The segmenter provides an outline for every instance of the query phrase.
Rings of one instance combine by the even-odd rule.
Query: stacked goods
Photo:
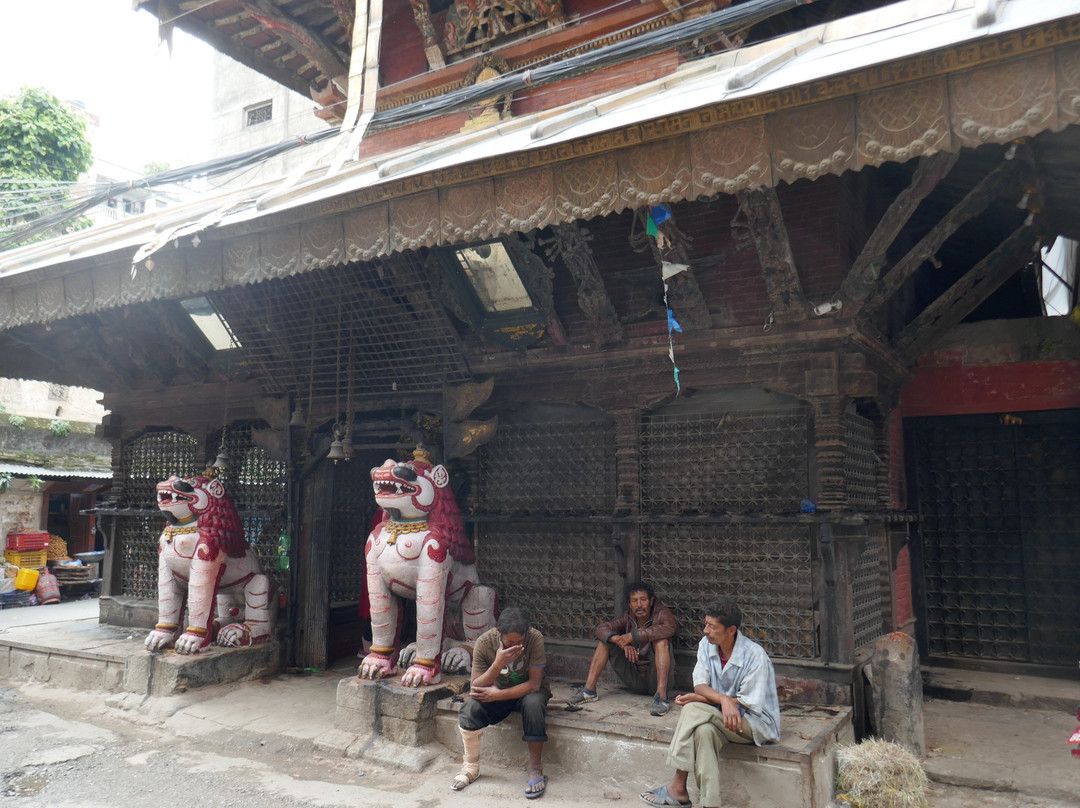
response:
[[[63,564],[53,566],[51,570],[57,581],[61,584],[84,583],[91,580],[91,571],[90,567],[80,564]]]
[[[47,550],[47,557],[49,561],[68,560],[67,547],[65,540],[55,534],[51,534]]]
[[[46,567],[47,555],[46,549],[21,551],[6,550],[4,556],[7,562],[21,568],[40,569]]]
[[[7,534],[6,545],[6,550],[18,551],[39,550],[48,548],[50,544],[50,534],[46,532],[31,532],[26,531]]]

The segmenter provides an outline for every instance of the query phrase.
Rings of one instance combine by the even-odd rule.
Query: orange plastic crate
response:
[[[8,563],[12,564],[21,568],[40,569],[46,567],[47,557],[47,551],[43,549],[39,550],[21,551],[6,550],[4,556]]]

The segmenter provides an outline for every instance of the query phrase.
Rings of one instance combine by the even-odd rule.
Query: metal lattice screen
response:
[[[444,383],[464,382],[471,378],[456,332],[432,287],[418,255],[409,253],[365,263],[343,265],[263,283],[236,287],[209,295],[214,307],[228,323],[239,342],[246,363],[254,370],[268,394],[295,393],[305,400],[344,400],[351,376],[355,399],[380,395],[441,392]]]
[[[511,511],[519,510],[542,511],[607,510],[612,506],[615,492],[614,431],[610,419],[518,424],[500,424],[495,440],[480,451],[480,506],[486,510]]]
[[[144,513],[116,515],[117,529],[122,548],[121,588],[126,597],[157,600],[158,541],[165,519],[156,512],[156,484],[172,475],[189,476],[201,471],[198,442],[191,436],[175,431],[144,434],[124,447],[122,474],[126,504],[133,509],[143,509]],[[247,428],[227,432],[225,445],[231,463],[219,476],[241,516],[246,538],[255,550],[264,569],[281,592],[287,589],[288,574],[276,569],[277,542],[285,523],[285,465],[268,458],[263,450],[253,446]]]
[[[876,535],[871,535],[856,562],[852,580],[852,599],[854,646],[858,648],[877,639],[884,632],[885,624],[882,594],[883,590],[882,581],[885,558],[885,549],[883,537]]]
[[[808,496],[808,415],[804,407],[789,410],[765,412],[737,412],[669,415],[653,414],[643,417],[640,438],[641,507],[646,510],[682,511],[687,510],[710,511],[714,510],[780,512],[798,511],[801,500]]]
[[[859,507],[872,508],[876,506],[877,494],[877,473],[878,461],[874,450],[875,440],[874,422],[853,413],[846,413],[844,419],[845,441],[844,470],[844,479],[847,502],[850,507]]]
[[[623,583],[617,569],[616,556],[609,526],[569,522],[540,524],[521,523],[484,525],[478,545],[478,567],[481,583],[494,587],[503,606],[520,606],[529,613],[535,626],[546,636],[563,639],[592,639],[595,626],[611,616],[613,598]]]
[[[1072,447],[1080,445],[1080,410],[1051,413],[1025,413],[1018,423],[1004,424],[995,417],[912,418],[904,425],[913,435],[912,459],[915,471],[926,610],[926,629],[929,654],[1019,661],[1074,666],[1080,642],[1080,624],[1075,618],[1080,606],[1080,585],[1074,570],[1080,568],[1080,534],[1075,527],[1080,517],[1080,460]]]
[[[195,438],[175,430],[145,434],[123,446],[121,471],[123,506],[135,509],[152,509],[156,507],[156,484],[174,474],[189,475],[197,471],[199,447]],[[121,573],[122,595],[149,600],[157,600],[158,541],[165,520],[160,514],[148,515],[123,515],[117,517],[117,530],[123,554]]]
[[[723,595],[734,597],[741,607],[745,634],[761,643],[772,656],[807,659],[816,657],[809,529],[798,525],[753,526],[749,525],[692,525],[652,521],[642,526],[642,577],[651,582],[662,600],[673,610],[679,623],[678,648],[694,649],[700,639],[704,604]]]

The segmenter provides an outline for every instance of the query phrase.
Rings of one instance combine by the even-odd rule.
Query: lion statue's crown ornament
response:
[[[392,675],[399,659],[407,666],[401,684],[416,687],[438,683],[443,672],[469,671],[472,643],[494,624],[496,597],[493,589],[479,585],[473,551],[449,483],[447,468],[433,464],[429,455],[419,447],[410,463],[390,459],[370,472],[375,498],[383,513],[367,540],[365,550],[373,642],[358,671],[360,678],[377,679]],[[400,651],[399,599],[416,600],[416,644]]]
[[[211,472],[189,477],[172,476],[156,486],[158,507],[168,519],[159,539],[158,590],[159,608],[158,622],[144,643],[151,652],[173,647],[180,654],[195,654],[215,640],[219,645],[242,647],[265,642],[271,635],[274,612],[273,586],[262,571],[255,553],[247,543],[239,515],[220,480]]]

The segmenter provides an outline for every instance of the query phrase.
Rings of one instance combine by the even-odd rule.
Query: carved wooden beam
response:
[[[430,70],[435,70],[445,68],[445,57],[434,26],[431,17],[429,0],[409,0],[417,27],[422,35],[424,50]]]
[[[1026,223],[1018,228],[1006,239],[955,283],[948,291],[932,303],[895,338],[894,347],[904,362],[910,365],[942,336],[972,312],[1033,257],[1032,249],[1036,243],[1036,235],[1032,226]]]
[[[840,287],[840,297],[846,309],[856,313],[868,296],[886,264],[888,249],[923,199],[927,197],[957,162],[960,153],[940,152],[930,157],[921,159],[909,186],[899,194],[879,221]]]
[[[683,264],[686,268],[666,280],[666,296],[668,308],[673,312],[683,330],[696,330],[709,328],[711,324],[711,315],[690,264],[690,247],[692,239],[678,228],[673,214],[656,226],[660,236],[655,239],[646,235],[646,216],[643,208],[634,212],[641,227],[639,231],[630,237],[630,244],[636,252],[651,252],[657,265],[657,272],[662,274],[664,262]],[[659,246],[662,237],[663,249]]]
[[[333,44],[324,39],[322,35],[282,12],[276,5],[268,0],[241,0],[241,4],[246,11],[266,28],[284,40],[295,50],[311,61],[330,79],[336,82],[347,81],[348,69],[342,57]]]
[[[592,240],[592,234],[575,221],[557,225],[552,228],[553,238],[541,242],[550,261],[561,259],[575,281],[579,306],[589,321],[594,341],[601,345],[618,342],[623,336],[622,326],[606,289],[588,242]]]
[[[803,318],[808,307],[803,293],[775,188],[763,188],[739,191],[738,196],[740,207],[745,214],[756,245],[769,298],[773,308],[773,314],[777,320]]]
[[[931,258],[951,235],[962,225],[982,212],[995,200],[1012,187],[1016,190],[1016,176],[1021,166],[1017,160],[1007,160],[996,168],[981,181],[910,251],[885,275],[878,280],[871,295],[866,300],[863,309],[865,316],[874,312],[890,299],[922,264]]]

